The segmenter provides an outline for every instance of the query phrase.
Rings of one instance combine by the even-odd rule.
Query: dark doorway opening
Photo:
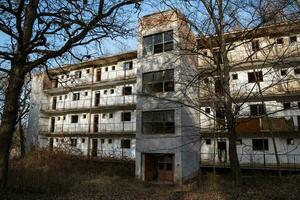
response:
[[[51,123],[50,128],[50,132],[54,132],[55,130],[55,117],[51,117]]]
[[[218,141],[217,145],[218,151],[218,158],[220,162],[225,162],[223,163],[227,162],[227,154],[226,141]]]
[[[99,122],[99,116],[98,115],[94,115],[94,121],[93,128],[93,132],[96,133],[100,130],[98,130]]]
[[[92,139],[92,157],[97,157],[98,142],[98,139]]]
[[[96,93],[95,96],[95,106],[99,106],[100,104],[100,93]]]
[[[173,183],[174,181],[174,154],[145,154],[145,181],[153,182],[160,182]]]

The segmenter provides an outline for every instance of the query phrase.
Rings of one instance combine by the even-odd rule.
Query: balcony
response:
[[[91,108],[92,110],[96,110],[100,108],[103,110],[108,109],[115,109],[124,108],[128,107],[128,109],[133,109],[135,108],[136,100],[136,95],[121,95],[117,96],[107,96],[101,97],[98,99],[86,99],[67,101],[62,100],[55,103],[53,102],[48,102],[42,103],[41,107],[41,111],[47,113],[73,112],[89,112]]]
[[[118,83],[118,81],[124,81],[135,80],[136,76],[136,69],[134,68],[130,70],[124,70],[104,71],[102,72],[98,75],[95,70],[95,72],[94,79],[92,75],[92,74],[78,78],[71,76],[69,78],[59,79],[54,79],[53,82],[52,82],[45,78],[43,82],[43,88],[46,93],[52,94],[56,93],[60,93],[71,90],[86,89],[90,89],[92,85],[95,86],[99,86],[103,84],[107,84],[109,81],[110,85],[112,85],[116,83]]]
[[[42,134],[90,134],[88,133],[95,134],[126,134],[135,133],[136,131],[136,122],[121,122],[115,123],[117,122],[113,123],[97,123],[99,124],[92,123],[90,124],[86,123],[80,124],[82,123],[62,124],[58,124],[53,126],[47,125],[40,125],[39,128],[39,132]]]
[[[300,121],[300,117],[296,116],[289,116],[289,118],[281,117],[269,117],[269,119],[265,118],[253,117],[241,118],[237,119],[236,126],[236,131],[238,136],[242,136],[247,137],[247,136],[254,137],[260,136],[269,137],[273,134],[273,136],[282,137],[300,137],[300,132],[299,127]],[[210,137],[214,134],[220,137],[227,137],[227,132],[226,127],[222,127],[223,123],[218,123],[211,119],[202,124],[201,132],[204,137]],[[271,126],[269,125],[271,121]]]
[[[276,159],[276,155],[273,153],[238,153],[238,157],[241,169],[277,169]],[[229,156],[225,157],[220,155],[217,153],[201,153],[201,157],[200,166],[205,167],[230,168],[229,157]],[[291,154],[287,153],[285,154],[278,154],[278,156],[280,163],[280,170],[300,170],[300,155],[298,154]]]

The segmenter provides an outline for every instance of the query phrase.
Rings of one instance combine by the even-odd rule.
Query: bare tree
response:
[[[113,38],[126,35],[131,31],[127,25],[130,15],[134,12],[133,7],[138,8],[138,0],[94,1],[90,0],[77,1],[69,0],[65,1],[49,0],[27,0],[13,1],[8,0],[0,2],[0,29],[5,41],[0,45],[1,72],[6,73],[8,78],[8,84],[5,92],[4,107],[0,129],[0,177],[1,187],[4,187],[6,183],[8,166],[9,152],[12,136],[15,129],[15,125],[17,121],[20,102],[20,97],[26,74],[58,57],[63,56],[69,53],[74,56],[73,51],[78,50],[80,46],[95,42],[101,43],[101,40],[107,38]]]
[[[231,170],[234,183],[239,187],[241,184],[241,178],[240,167],[236,148],[237,132],[241,110],[247,101],[254,96],[260,96],[266,94],[258,92],[260,83],[259,77],[254,77],[255,84],[245,92],[246,85],[240,85],[239,88],[233,88],[231,84],[231,72],[236,69],[245,67],[247,63],[248,66],[254,72],[267,66],[271,68],[270,74],[275,72],[287,56],[291,56],[287,50],[278,52],[274,41],[268,41],[266,46],[255,49],[255,44],[251,47],[252,42],[258,37],[268,36],[268,31],[274,32],[282,31],[276,25],[272,27],[265,27],[280,23],[284,23],[281,29],[289,27],[292,29],[297,27],[299,17],[299,13],[295,1],[283,0],[273,2],[262,0],[258,1],[220,0],[213,1],[205,0],[181,1],[163,0],[165,4],[176,11],[178,9],[184,13],[186,17],[186,21],[191,25],[190,32],[198,36],[197,43],[193,46],[181,50],[191,55],[196,55],[200,57],[199,70],[197,77],[193,78],[191,82],[185,83],[186,87],[195,87],[200,88],[200,94],[198,99],[193,99],[188,106],[193,107],[214,122],[214,132],[224,133],[229,140],[229,157]],[[204,104],[216,108],[213,114],[209,114],[200,108]],[[281,79],[274,79],[267,88],[273,87],[278,84],[282,83]],[[235,53],[236,49],[241,49],[246,55]],[[274,148],[276,151],[276,145],[274,141]],[[202,135],[202,129],[199,134]]]

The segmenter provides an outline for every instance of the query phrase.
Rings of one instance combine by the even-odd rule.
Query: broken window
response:
[[[70,141],[70,146],[75,147],[77,146],[77,139],[71,138]]]
[[[71,118],[71,123],[78,123],[78,115],[72,115]]]
[[[132,87],[130,86],[125,86],[127,87],[123,87],[122,95],[131,95],[132,93]]]
[[[133,62],[131,61],[127,62],[124,62],[124,70],[132,70],[133,68]]]
[[[167,110],[165,111],[149,111],[143,112],[142,120],[143,126],[143,133],[146,134],[174,134],[175,132],[175,123],[174,110]]]
[[[121,148],[127,148],[128,149],[129,148],[130,149],[131,140],[129,139],[122,139],[121,142]]]
[[[121,115],[121,121],[131,121],[131,112],[122,112]]]
[[[209,107],[206,107],[205,109],[205,113],[210,114],[211,111]]]
[[[283,44],[284,42],[283,38],[277,38],[276,41],[277,44]]]
[[[238,78],[238,74],[232,74],[232,78],[233,80],[237,80]]]
[[[294,139],[292,138],[287,138],[287,145],[294,145]]]
[[[73,93],[73,101],[81,100],[80,99],[80,93]]]
[[[113,118],[113,113],[109,113],[109,118]]]
[[[81,71],[76,71],[75,74],[75,78],[81,78]]]
[[[280,71],[281,75],[282,76],[286,76],[287,74],[287,70],[285,69]]]
[[[252,42],[252,51],[255,52],[256,52],[260,50],[259,40],[255,40],[253,41]]]
[[[289,40],[291,44],[294,43],[298,42],[297,41],[297,36],[293,36],[289,37]]]
[[[143,92],[148,93],[166,92],[170,92],[174,91],[174,71],[173,69],[170,69],[166,70],[159,71],[144,73],[143,76]]]
[[[248,72],[248,81],[249,83],[258,82],[262,82],[263,80],[263,76],[262,71],[258,71],[256,72]]]
[[[114,89],[110,89],[110,94],[114,94]]]
[[[211,145],[211,139],[205,139],[205,144],[207,145]]]
[[[171,31],[168,31],[151,35],[145,36],[143,38],[143,54],[145,55],[149,55],[169,51],[174,49],[173,34],[173,30],[169,30]]]
[[[291,103],[289,102],[284,102],[283,105],[284,110],[290,109],[291,107]]]
[[[265,115],[266,111],[265,113],[265,109],[263,105],[264,104],[253,104],[255,105],[250,105],[250,115],[253,116],[260,116]]]
[[[258,151],[260,151],[269,150],[268,141],[268,139],[252,139],[252,146],[253,150]]]

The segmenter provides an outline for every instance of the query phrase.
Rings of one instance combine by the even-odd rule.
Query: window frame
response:
[[[124,149],[130,149],[131,147],[131,140],[129,139],[121,139],[121,148]]]
[[[128,112],[121,112],[121,121],[124,122],[130,122],[131,120],[131,112],[130,111]]]
[[[146,111],[142,112],[142,134],[148,135],[152,135],[163,134],[163,135],[168,134],[174,134],[176,133],[175,122],[175,110],[156,110],[154,111]]]
[[[149,35],[143,36],[143,56],[152,55],[166,52],[174,50],[174,32],[172,28],[171,30],[169,30],[153,34]],[[158,38],[161,36],[161,39]]]
[[[159,93],[174,92],[175,90],[175,83],[174,79],[175,75],[175,70],[173,69],[167,69],[163,70],[155,71],[143,73],[142,78],[142,89],[143,93],[147,93],[151,94],[152,93]],[[150,90],[147,92],[146,91],[146,90]]]
[[[268,139],[252,139],[252,150],[255,151],[269,151],[269,146]]]
[[[72,124],[80,122],[79,121],[79,116],[77,115],[71,115],[71,122]],[[76,119],[76,120],[75,121],[75,119]]]
[[[263,74],[261,70],[260,71],[250,72],[246,73],[248,74],[248,83],[252,83],[261,82],[265,81],[263,79]],[[255,73],[256,75],[256,76],[254,75]]]

